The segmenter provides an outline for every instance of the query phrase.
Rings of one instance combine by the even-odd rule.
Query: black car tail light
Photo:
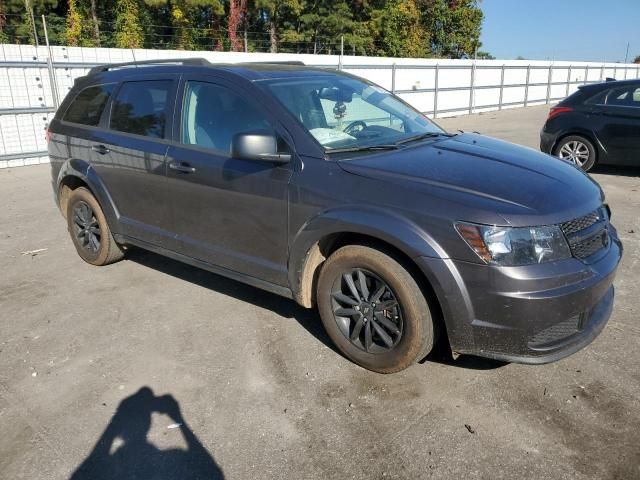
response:
[[[560,114],[570,112],[572,112],[574,109],[570,107],[552,107],[550,111],[547,120],[549,120],[555,117]]]

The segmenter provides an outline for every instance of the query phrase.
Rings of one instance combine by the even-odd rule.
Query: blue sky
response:
[[[483,45],[482,50],[487,51],[499,59],[512,59],[520,55],[528,59],[539,60],[547,59],[585,61],[624,61],[627,42],[630,43],[629,57],[631,62],[640,52],[640,0],[482,0],[480,4],[485,16],[481,39]]]

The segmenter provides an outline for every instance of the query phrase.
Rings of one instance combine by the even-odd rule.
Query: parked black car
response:
[[[298,65],[268,64],[213,65],[199,59],[172,62],[98,67],[76,82],[49,127],[53,190],[79,255],[90,264],[103,265],[122,259],[128,245],[138,246],[290,298],[307,308],[316,305],[329,336],[346,356],[370,370],[388,373],[402,369],[430,353],[438,334],[455,352],[528,363],[550,362],[570,354],[590,343],[606,324],[613,306],[613,280],[622,250],[601,188],[571,164],[479,134],[449,134],[401,100],[374,84],[344,73]]]
[[[612,164],[628,166],[640,166],[640,79],[622,81],[613,81],[579,87],[577,91],[552,108],[541,132],[541,150],[559,157],[573,162],[587,172],[596,164]]]

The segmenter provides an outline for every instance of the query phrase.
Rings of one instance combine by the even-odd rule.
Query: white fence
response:
[[[40,47],[0,44],[0,168],[48,162],[44,131],[55,110],[72,86],[75,79],[87,73],[88,69],[99,64],[163,58],[192,57],[203,57],[213,62],[243,62],[299,60],[311,65],[329,68],[339,68],[370,80],[397,94],[418,109],[431,117],[438,117],[549,103],[562,99],[584,84],[602,81],[609,77],[619,79],[640,78],[640,65],[584,62],[567,62],[479,60],[405,59],[395,58],[325,55],[215,52],[193,52],[158,50],[134,50],[76,47]]]

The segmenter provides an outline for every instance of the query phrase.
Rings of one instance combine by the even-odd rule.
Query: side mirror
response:
[[[277,137],[272,133],[264,131],[256,131],[254,132],[245,132],[234,135],[231,147],[231,154],[233,158],[262,161],[284,164],[291,160],[291,155],[288,153],[279,153]]]

